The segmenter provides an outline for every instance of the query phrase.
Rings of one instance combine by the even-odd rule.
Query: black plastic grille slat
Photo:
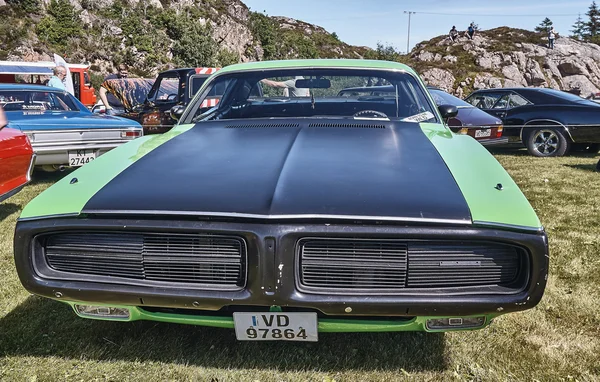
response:
[[[405,243],[380,241],[346,240],[315,240],[302,240],[300,247],[301,281],[303,285],[315,288],[353,289],[388,289],[403,288],[405,285],[407,265],[407,247]]]
[[[382,124],[375,124],[353,123],[330,123],[324,122],[322,123],[310,123],[309,126],[311,128],[371,128],[384,129],[387,127]]]
[[[448,287],[509,285],[518,277],[521,263],[519,251],[514,247],[506,245],[488,244],[463,244],[456,246],[443,243],[435,244],[414,243],[409,246],[409,269],[407,281],[407,288]]]
[[[245,269],[246,257],[245,244],[241,238],[208,235],[135,234],[57,234],[49,236],[45,243],[45,256],[49,266],[58,271],[142,280],[222,286],[243,286],[245,282]]]
[[[300,125],[297,123],[278,124],[268,123],[265,123],[261,124],[242,124],[230,125],[226,125],[225,128],[298,128]]]
[[[519,278],[523,261],[523,251],[513,246],[493,243],[472,244],[461,242],[430,242],[393,240],[359,239],[304,239],[299,242],[300,282],[303,286],[315,289],[324,289],[355,291],[389,291],[414,288],[423,289],[441,289],[445,288],[510,286]]]

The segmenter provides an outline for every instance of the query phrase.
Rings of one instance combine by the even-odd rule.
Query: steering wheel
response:
[[[373,110],[363,110],[358,112],[353,115],[355,117],[359,117],[378,118],[388,118],[388,117],[385,113]]]

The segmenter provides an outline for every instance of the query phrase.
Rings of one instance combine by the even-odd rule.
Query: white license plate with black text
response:
[[[96,150],[85,150],[81,149],[83,150],[68,151],[68,156],[69,166],[74,167],[78,167],[88,163],[96,159]]]
[[[475,133],[475,137],[477,138],[490,137],[491,135],[491,129],[487,129],[483,130],[476,130]]]
[[[285,313],[281,312],[265,313],[255,313],[237,312],[233,314],[236,337],[239,340],[259,341],[272,340],[295,341],[310,341],[314,342],[318,341],[317,320],[317,313]]]

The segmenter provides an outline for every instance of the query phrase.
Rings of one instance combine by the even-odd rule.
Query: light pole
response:
[[[407,45],[407,56],[409,53],[409,49],[410,35],[410,31],[411,15],[416,13],[417,12],[409,11],[404,11],[405,14],[408,14],[409,18],[408,19],[408,28]]]

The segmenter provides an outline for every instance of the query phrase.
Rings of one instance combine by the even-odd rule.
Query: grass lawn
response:
[[[497,149],[494,153],[520,186],[536,210],[549,235],[551,259],[549,282],[542,302],[535,308],[525,312],[501,316],[488,328],[479,331],[445,334],[407,333],[355,334],[320,334],[320,342],[313,344],[236,342],[233,330],[207,328],[150,322],[116,323],[79,319],[65,304],[32,296],[21,287],[14,266],[12,249],[13,231],[17,217],[26,203],[64,174],[36,173],[36,182],[0,205],[0,373],[0,380],[121,380],[276,381],[301,380],[331,381],[464,380],[489,381],[523,380],[532,381],[599,381],[600,374],[600,174],[593,171],[598,158],[588,155],[544,159],[527,156],[522,150]]]

